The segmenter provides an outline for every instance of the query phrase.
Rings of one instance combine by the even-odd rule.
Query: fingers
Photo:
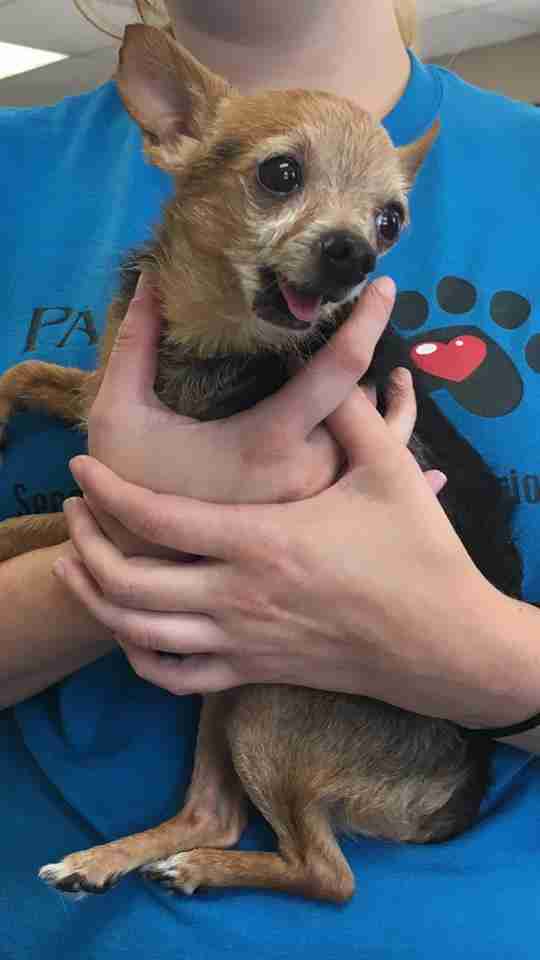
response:
[[[417,411],[416,400],[413,381],[410,372],[405,368],[396,368],[390,375],[385,392],[386,409],[385,422],[388,429],[404,444],[408,444],[415,426]],[[362,384],[358,389],[362,391],[374,407],[377,405],[377,391],[374,384]]]
[[[285,433],[291,443],[304,441],[316,426],[328,417],[343,401],[368,369],[376,345],[388,322],[395,298],[395,286],[389,278],[380,278],[365,289],[351,316],[324,347],[289,381],[277,393],[261,402],[257,408],[257,414],[267,423],[273,423],[277,431]]]
[[[215,562],[193,563],[172,562],[140,557],[128,559],[104,536],[87,506],[79,497],[64,502],[64,511],[68,524],[71,542],[91,576],[102,592],[115,605],[127,608],[133,607],[156,612],[210,612],[213,598],[222,594],[224,573],[223,566]],[[106,625],[114,629],[119,628],[107,620]]]
[[[94,506],[90,513],[99,528],[107,539],[113,543],[124,556],[158,556],[164,559],[178,560],[178,555],[173,551],[158,548],[142,542],[127,530],[114,518]],[[69,517],[70,501],[65,501],[66,507],[64,511],[69,524]],[[83,499],[82,504],[88,507],[88,502]]]
[[[143,679],[176,695],[205,694],[225,690],[237,686],[244,681],[226,658],[219,656],[195,655],[184,658],[160,655],[154,651],[143,650],[139,647],[125,642],[120,637],[119,641],[135,672]]]
[[[424,475],[425,479],[435,495],[438,496],[446,484],[447,482],[447,477],[443,472],[436,470],[429,470]]]
[[[160,320],[149,280],[145,275],[141,275],[133,298],[119,330],[106,367],[100,391],[100,399],[113,407],[118,403],[126,404],[127,400],[136,401],[154,402],[156,406],[161,406],[154,393],[157,361],[157,347],[160,330]]]
[[[383,459],[387,453],[395,448],[395,436],[363,390],[357,388],[326,421],[328,428],[344,452],[350,468]]]
[[[394,370],[390,376],[386,396],[387,406],[385,418],[386,425],[397,438],[404,444],[408,444],[415,426],[417,414],[417,408],[412,375],[408,369],[402,367]]]
[[[194,653],[218,653],[229,649],[225,634],[211,618],[203,615],[157,613],[149,611],[132,610],[117,605],[105,598],[78,558],[64,557],[53,566],[54,574],[63,582],[94,617],[99,622],[116,634],[126,638],[126,642],[134,645],[140,650],[154,651],[159,650],[179,655],[188,655]]]
[[[328,424],[337,440],[342,443],[350,459],[352,451],[356,451],[357,461],[349,459],[349,465],[358,465],[363,457],[385,453],[385,430],[388,438],[393,436],[404,446],[408,445],[416,424],[417,409],[412,376],[406,368],[397,368],[391,374],[386,394],[387,408],[384,420],[374,408],[373,399],[368,390],[363,387],[354,392],[330,418]],[[439,470],[430,470],[423,475],[436,497],[447,483],[447,476]],[[363,443],[360,433],[363,429],[364,434]],[[370,441],[372,448],[367,448]]]
[[[76,457],[69,464],[74,477],[91,504],[113,517],[132,533],[146,541],[170,548],[176,551],[200,556],[226,559],[247,554],[252,532],[252,515],[255,509],[259,525],[263,518],[263,508],[244,506],[240,509],[233,505],[220,505],[188,498],[156,493],[123,480],[98,461],[89,457]]]

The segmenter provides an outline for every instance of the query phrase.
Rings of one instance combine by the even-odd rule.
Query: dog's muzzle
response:
[[[320,286],[325,292],[326,298],[335,302],[344,298],[351,289],[364,281],[367,275],[373,271],[376,265],[376,254],[367,242],[344,231],[325,234],[320,241]]]
[[[376,265],[376,255],[367,242],[345,231],[336,231],[322,236],[317,243],[315,277],[305,284],[299,285],[291,282],[283,275],[268,269],[261,270],[261,288],[255,298],[254,310],[264,320],[278,326],[301,332],[308,332],[320,318],[321,307],[328,303],[340,304],[354,296],[355,291],[359,291],[365,281]]]

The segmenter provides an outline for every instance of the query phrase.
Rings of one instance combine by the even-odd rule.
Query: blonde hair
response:
[[[95,0],[72,0],[73,4],[81,15],[90,23],[100,31],[118,40],[122,40],[123,30],[116,32],[122,28],[115,26],[114,20],[108,20],[104,11],[100,8]],[[141,21],[147,24],[165,29],[172,32],[167,10],[163,0],[132,0],[132,5],[138,14]],[[105,0],[100,0],[102,6]]]
[[[397,21],[404,44],[408,47],[413,48],[417,47],[418,37],[416,7],[416,0],[394,0],[394,7]],[[142,22],[167,29],[172,32],[167,10],[164,0],[133,0],[133,5],[136,9]],[[99,20],[90,3],[85,3],[85,0],[72,0],[83,16],[104,32],[111,33]]]
[[[402,38],[404,43],[407,48],[415,49],[418,44],[418,24],[416,6],[416,0],[394,0],[394,6],[396,17]]]
[[[136,6],[140,17],[142,21],[148,23],[156,25],[170,26],[167,8],[163,0],[134,0]]]

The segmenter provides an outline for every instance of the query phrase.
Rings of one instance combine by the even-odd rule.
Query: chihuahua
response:
[[[110,310],[99,370],[89,373],[40,362],[25,362],[0,377],[0,418],[4,427],[16,407],[40,408],[83,428],[113,343],[141,272],[148,276],[160,306],[162,325],[156,391],[173,410],[201,419],[223,418],[248,407],[286,382],[291,354],[308,358],[347,316],[379,258],[396,243],[408,219],[408,194],[416,174],[438,134],[438,122],[417,142],[396,150],[382,126],[351,101],[322,92],[274,91],[244,96],[198,62],[167,33],[140,25],[127,28],[117,75],[118,88],[129,113],[141,127],[148,159],[171,173],[176,188],[151,243],[128,260],[121,290]],[[183,808],[170,820],[143,833],[77,853],[40,869],[41,878],[62,891],[102,893],[135,868],[167,888],[191,894],[199,887],[260,887],[342,904],[353,896],[355,881],[337,839],[341,832],[423,844],[447,840],[468,828],[476,816],[488,782],[491,742],[467,734],[451,722],[421,716],[368,698],[283,685],[252,685],[203,699],[193,776]],[[492,583],[509,595],[520,595],[521,563],[511,535],[511,510],[495,477],[428,398],[418,393],[418,421],[409,446],[423,468],[441,468],[449,478],[440,500],[475,563]],[[0,526],[0,559],[68,538],[63,514],[9,520]],[[277,852],[232,851],[246,823],[248,798],[276,832]],[[382,337],[368,375],[382,397],[390,370],[409,359],[390,329]]]

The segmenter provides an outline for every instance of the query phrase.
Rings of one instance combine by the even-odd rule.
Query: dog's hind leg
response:
[[[335,728],[331,715],[333,699],[322,692],[312,704],[311,692],[279,686],[254,686],[239,689],[228,723],[228,733],[234,765],[248,796],[274,830],[278,843],[278,853],[193,849],[153,864],[144,871],[149,878],[169,888],[190,894],[198,887],[252,887],[278,890],[291,894],[338,903],[346,902],[353,895],[355,884],[352,872],[335,838],[333,828],[335,765],[340,759],[313,727],[313,716],[322,716],[322,725],[328,717],[330,728]]]
[[[246,822],[246,805],[244,792],[234,770],[225,734],[225,717],[231,694],[215,694],[205,697],[201,714],[193,776],[185,805],[177,815],[153,829],[65,857],[61,862],[44,866],[39,873],[40,878],[60,890],[71,893],[103,893],[131,871],[161,858],[169,857],[178,851],[207,846],[215,848],[233,846],[239,839]]]
[[[272,889],[308,898],[339,903],[347,902],[354,894],[355,884],[352,872],[335,838],[329,817],[323,809],[319,810],[302,805],[295,814],[292,810],[287,832],[279,837],[279,853],[230,851],[207,849],[196,849],[180,853],[144,868],[143,872],[150,879],[169,889],[191,895],[198,887],[242,887]],[[269,820],[276,833],[282,825],[284,812],[281,808],[278,822]]]

